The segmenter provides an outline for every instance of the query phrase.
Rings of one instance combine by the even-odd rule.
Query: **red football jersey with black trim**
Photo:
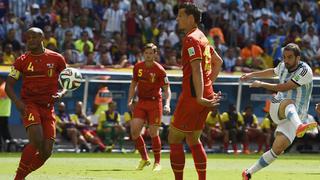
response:
[[[134,66],[133,73],[133,80],[137,82],[137,87],[138,97],[142,99],[160,99],[161,97],[161,87],[169,84],[168,78],[164,69],[159,63],[155,62],[153,66],[151,67],[147,67],[145,63],[146,62],[139,62]]]
[[[195,60],[201,60],[202,70],[203,74],[204,90],[203,94],[204,98],[212,96],[213,91],[212,82],[210,78],[212,64],[211,59],[212,47],[209,42],[205,35],[197,28],[195,28],[185,36],[183,40],[182,53],[183,76],[182,91],[182,95],[185,97],[196,97],[194,83],[193,85],[192,75],[191,62]]]
[[[66,63],[64,57],[58,53],[47,49],[46,48],[44,53],[39,55],[33,55],[29,52],[26,53],[17,58],[15,62],[12,67],[11,71],[9,75],[17,80],[22,76],[22,80],[21,99],[25,102],[31,102],[41,104],[53,103],[52,95],[56,94],[58,90],[58,78],[61,71],[66,68]]]

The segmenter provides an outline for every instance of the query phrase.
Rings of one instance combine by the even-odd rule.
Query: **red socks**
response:
[[[183,146],[183,144],[170,144],[170,156],[171,166],[173,170],[175,176],[175,180],[183,180],[183,171],[185,164],[185,156]]]
[[[142,159],[144,160],[148,160],[149,158],[147,153],[145,144],[144,140],[141,135],[135,140],[136,145],[135,143],[136,148],[139,152],[141,156]]]
[[[197,144],[190,147],[194,161],[195,166],[198,174],[198,179],[201,180],[206,180],[206,174],[207,160],[207,156],[205,151],[202,145],[203,144]]]
[[[152,140],[152,149],[154,154],[155,162],[156,163],[160,163],[161,149],[161,140],[159,136],[155,136],[157,137],[153,137]]]
[[[32,162],[34,156],[37,152],[37,150],[33,145],[29,144],[27,144],[24,148],[22,152],[21,158],[20,161],[19,166],[16,172],[15,180],[20,180],[25,178],[31,171],[29,168],[29,167]]]

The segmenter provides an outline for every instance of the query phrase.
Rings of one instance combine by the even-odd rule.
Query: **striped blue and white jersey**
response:
[[[275,99],[279,100],[284,99],[291,99],[295,101],[295,105],[297,109],[297,111],[301,120],[307,119],[308,110],[310,102],[313,86],[313,75],[312,70],[309,66],[309,65],[304,62],[300,62],[297,69],[293,72],[289,72],[287,68],[285,66],[284,62],[280,62],[276,68],[274,68],[274,73],[279,76],[279,80],[281,84],[291,80],[299,86],[295,89],[292,89],[285,92],[278,92],[276,96],[275,95]]]

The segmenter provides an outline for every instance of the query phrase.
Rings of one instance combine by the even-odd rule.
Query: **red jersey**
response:
[[[212,82],[210,78],[211,70],[211,55],[212,47],[209,42],[205,35],[204,35],[198,28],[194,29],[185,36],[183,40],[182,53],[183,76],[182,91],[182,97],[196,97],[195,89],[192,78],[192,71],[190,63],[194,60],[201,59],[202,63],[202,67],[204,87],[203,97],[208,98],[213,92]]]
[[[164,69],[159,63],[155,62],[153,66],[151,67],[146,67],[145,62],[139,62],[134,66],[133,73],[133,80],[137,82],[137,87],[138,95],[139,99],[161,99],[161,87],[169,84],[168,78]]]
[[[45,49],[45,53],[38,55],[33,55],[29,52],[26,53],[20,56],[14,63],[9,76],[17,80],[18,80],[21,73],[22,77],[21,99],[25,102],[32,102],[38,104],[44,104],[53,103],[52,95],[56,94],[58,90],[58,78],[61,71],[66,68],[66,64],[65,60],[63,56],[51,50]]]

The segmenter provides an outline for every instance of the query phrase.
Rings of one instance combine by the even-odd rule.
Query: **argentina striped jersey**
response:
[[[287,68],[285,66],[284,62],[280,62],[276,68],[274,68],[274,73],[279,76],[279,80],[281,84],[291,80],[298,85],[298,87],[284,92],[278,92],[276,96],[275,95],[275,99],[279,100],[286,99],[291,99],[295,101],[295,105],[297,109],[297,111],[302,122],[307,118],[308,110],[310,102],[313,86],[313,79],[312,81],[313,75],[312,70],[309,66],[309,65],[304,62],[300,62],[297,69],[292,72],[289,72]]]

